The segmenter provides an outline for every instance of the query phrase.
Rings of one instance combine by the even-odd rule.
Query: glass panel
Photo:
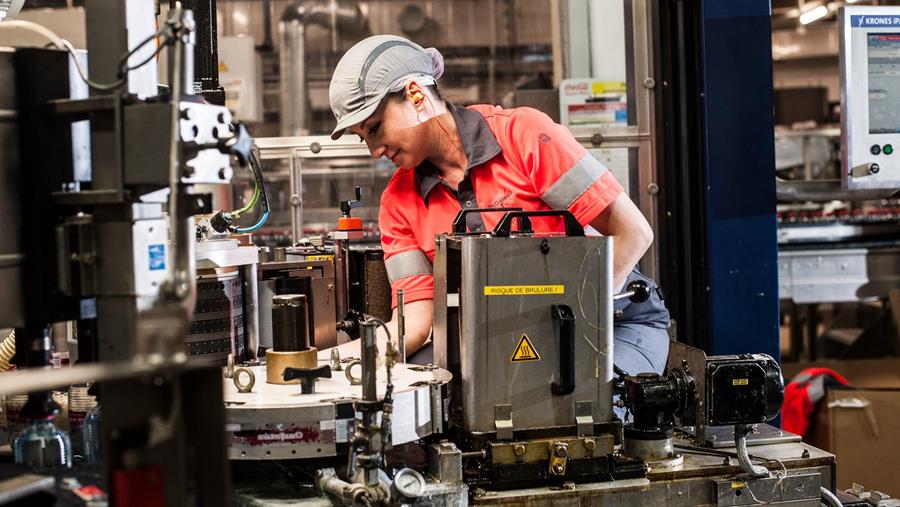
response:
[[[220,69],[227,69],[221,80],[232,106],[254,101],[251,85],[257,84],[262,91],[262,115],[253,119],[251,131],[258,137],[331,133],[334,123],[328,100],[328,88],[334,67],[347,49],[366,36],[387,33],[405,36],[425,47],[437,47],[444,57],[445,71],[439,83],[442,96],[455,104],[492,103],[509,107],[527,105],[539,108],[558,120],[558,96],[554,86],[552,2],[544,0],[433,0],[411,1],[375,0],[364,2],[340,1],[340,13],[334,27],[330,16],[317,16],[312,8],[301,23],[279,25],[279,19],[291,16],[290,1],[271,0],[268,16],[264,10],[267,2],[218,0]],[[248,65],[244,45],[229,40],[253,38],[257,46],[258,65]],[[290,126],[282,126],[281,115],[290,108],[285,103],[295,102],[292,116],[298,119]],[[299,84],[282,91],[281,84],[290,74]]]
[[[292,165],[299,168],[302,181],[302,219],[304,235],[317,235],[336,228],[337,220],[340,215],[340,201],[354,199],[354,189],[357,185],[363,189],[363,205],[353,209],[352,216],[363,219],[363,227],[368,240],[375,241],[379,239],[377,223],[380,197],[396,168],[390,161],[384,159],[374,160],[369,157],[305,158],[299,152],[281,158],[266,158],[265,153],[260,163],[264,174],[270,207],[270,214],[265,226],[255,234],[257,244],[273,247],[290,245],[292,225],[291,184],[290,174]],[[235,173],[233,181],[235,209],[241,207],[251,198],[253,191],[253,181],[249,172],[241,171]],[[256,214],[241,219],[242,224],[255,224]]]

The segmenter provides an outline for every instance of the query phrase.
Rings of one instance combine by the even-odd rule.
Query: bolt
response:
[[[292,194],[290,198],[290,201],[293,206],[298,206],[301,204],[301,200],[300,196],[296,194]]]
[[[585,448],[589,451],[593,451],[594,450],[596,446],[596,442],[592,439],[585,439],[584,444]]]
[[[565,446],[559,445],[555,447],[555,456],[558,457],[563,458],[567,457],[567,449]]]
[[[514,455],[518,457],[521,457],[525,455],[526,451],[526,447],[522,444],[516,444],[513,449]]]
[[[801,455],[801,458],[806,459],[810,458],[810,453],[808,449],[804,449]]]
[[[567,490],[574,490],[575,488],[575,483],[571,481],[567,481],[562,484],[562,489]]]
[[[564,467],[560,464],[557,464],[553,466],[553,473],[557,475],[563,475],[564,471]]]
[[[648,193],[652,195],[657,195],[659,192],[659,188],[658,184],[654,183],[649,183],[647,189]]]
[[[591,137],[591,141],[592,145],[597,146],[599,146],[603,141],[603,135],[598,132],[599,133],[594,133]]]
[[[644,87],[648,89],[652,89],[656,86],[655,80],[651,77],[647,77],[643,82]]]
[[[318,154],[321,150],[322,149],[321,144],[317,142],[314,142],[310,144],[310,151],[314,154]]]

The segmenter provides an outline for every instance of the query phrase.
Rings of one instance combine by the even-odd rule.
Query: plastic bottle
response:
[[[72,385],[68,391],[68,410],[69,434],[72,445],[72,452],[73,458],[76,462],[85,459],[85,449],[84,445],[86,441],[84,433],[84,425],[87,414],[96,404],[96,398],[88,392],[89,388],[87,384]]]
[[[54,416],[49,416],[44,419],[35,419],[15,438],[13,449],[16,463],[26,464],[41,470],[46,470],[71,467],[72,462],[71,443],[68,435],[55,427]]]
[[[100,464],[102,459],[101,450],[101,442],[102,438],[101,427],[101,421],[102,417],[101,406],[98,402],[94,407],[89,410],[85,418],[83,427],[84,439],[84,449],[86,462],[90,464]]]

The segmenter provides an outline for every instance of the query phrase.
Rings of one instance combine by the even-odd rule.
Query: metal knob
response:
[[[332,378],[330,365],[323,365],[316,368],[295,368],[289,367],[285,369],[282,375],[285,382],[289,381],[299,379],[301,388],[301,394],[315,394],[315,383],[317,378]]]

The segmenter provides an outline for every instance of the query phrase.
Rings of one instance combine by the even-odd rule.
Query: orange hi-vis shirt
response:
[[[586,227],[624,191],[607,168],[585,150],[565,127],[553,122],[546,114],[531,108],[504,109],[498,106],[474,105],[466,108],[449,105],[468,164],[463,180],[456,190],[440,178],[437,169],[428,161],[415,168],[398,168],[381,197],[379,222],[387,272],[391,283],[393,308],[397,306],[396,291],[403,288],[406,303],[433,298],[432,263],[434,258],[436,234],[451,232],[453,219],[462,208],[518,207],[527,210],[567,209]],[[472,213],[466,216],[469,230],[491,231],[502,217],[502,213]],[[532,225],[535,233],[564,232],[562,218],[533,218]]]

